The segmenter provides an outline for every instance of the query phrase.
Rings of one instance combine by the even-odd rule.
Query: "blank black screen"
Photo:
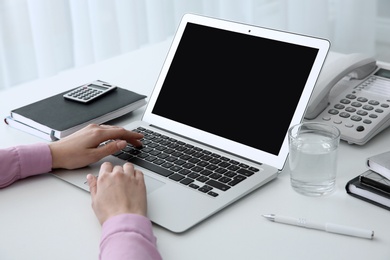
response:
[[[189,23],[186,27],[154,108],[153,113],[182,123],[276,155],[277,156],[317,54],[318,49],[268,39]]]

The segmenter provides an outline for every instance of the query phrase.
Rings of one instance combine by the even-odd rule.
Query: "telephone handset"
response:
[[[311,98],[305,115],[305,119],[327,123],[338,127],[341,133],[341,139],[346,141],[351,144],[363,145],[380,132],[390,125],[390,70],[380,67],[373,58],[363,54],[357,53],[353,53],[334,60],[328,64],[325,64],[321,72]],[[340,94],[329,96],[335,89],[339,90]]]

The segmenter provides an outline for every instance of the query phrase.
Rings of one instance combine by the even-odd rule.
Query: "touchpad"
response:
[[[165,183],[161,181],[155,179],[144,174],[144,178],[146,187],[147,194],[149,194],[154,191],[166,184]]]

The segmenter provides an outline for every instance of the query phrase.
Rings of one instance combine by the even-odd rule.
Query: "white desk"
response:
[[[390,129],[383,132],[364,146],[349,145],[342,141],[340,149],[336,192],[326,197],[319,198],[305,197],[294,192],[290,186],[288,173],[284,172],[275,180],[234,204],[184,234],[175,234],[154,225],[154,232],[158,239],[158,247],[164,259],[346,259],[390,259],[390,212],[378,207],[352,197],[346,193],[344,187],[347,181],[365,170],[365,159],[369,156],[390,149]],[[50,175],[44,175],[20,181],[0,191],[0,259],[97,259],[99,250],[100,226],[93,213],[89,194],[70,185]],[[170,40],[162,43],[90,66],[69,71],[48,79],[39,80],[0,92],[0,116],[5,117],[12,109],[96,79],[104,80],[147,95],[151,92],[168,49]],[[280,224],[272,223],[260,216],[266,213],[276,213],[293,216],[375,229],[375,240],[370,240],[339,235]],[[0,123],[0,147],[38,142],[43,140]],[[143,109],[112,122],[121,125],[140,117]]]

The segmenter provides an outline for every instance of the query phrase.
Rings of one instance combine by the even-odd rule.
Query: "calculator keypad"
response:
[[[104,92],[87,86],[83,86],[83,87],[78,88],[69,93],[68,96],[84,100],[86,101]]]

